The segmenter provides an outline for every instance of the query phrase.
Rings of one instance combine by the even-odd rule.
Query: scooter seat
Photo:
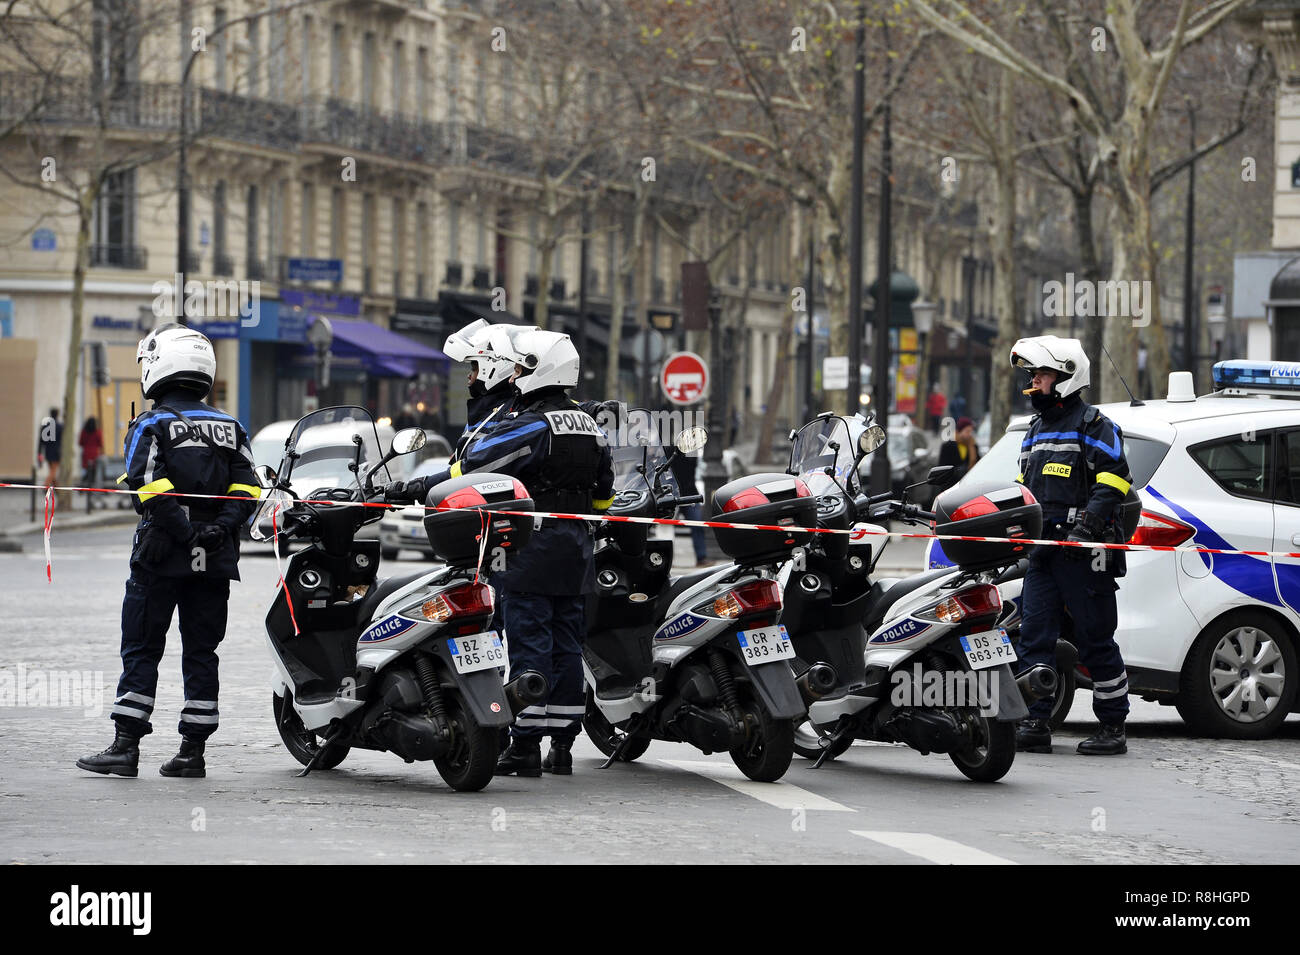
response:
[[[721,568],[717,566],[693,571],[670,579],[666,588],[660,596],[656,606],[656,619],[662,620],[668,609],[676,598],[694,585],[718,572]]]
[[[367,593],[358,604],[356,621],[360,627],[370,620],[376,607],[384,600],[393,593],[417,579],[428,574],[428,569],[411,574],[393,576],[373,584]]]
[[[868,602],[868,611],[863,624],[868,634],[872,634],[886,616],[894,604],[907,595],[928,585],[934,580],[954,573],[954,568],[944,568],[937,570],[900,579],[878,579],[872,586]]]

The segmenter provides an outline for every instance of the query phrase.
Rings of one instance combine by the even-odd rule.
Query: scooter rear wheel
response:
[[[1016,751],[1016,723],[1009,721],[999,721],[991,717],[981,716],[976,712],[972,717],[975,723],[975,728],[981,739],[966,750],[956,751],[949,754],[952,761],[964,775],[977,782],[995,782],[1007,774],[1014,760]]]
[[[300,764],[307,766],[320,750],[321,742],[316,733],[306,728],[297,712],[292,705],[292,694],[287,692],[285,698],[273,693],[272,709],[277,729],[284,745]],[[350,747],[335,744],[328,747],[327,752],[315,763],[314,770],[328,770],[336,767],[349,755]]]
[[[452,788],[458,791],[478,791],[484,788],[493,777],[498,755],[498,732],[494,727],[480,727],[465,710],[459,701],[447,698],[447,716],[452,725],[453,743],[446,756],[433,760],[441,777]]]
[[[761,782],[774,782],[782,777],[789,768],[794,752],[795,727],[792,719],[777,720],[772,718],[761,705],[755,702],[750,705],[750,711],[758,720],[757,732],[747,745],[738,746],[729,752],[733,762],[749,779]]]
[[[586,696],[586,706],[583,721],[583,728],[589,738],[606,758],[612,756],[626,735],[613,727],[595,704],[592,691],[588,689]],[[649,747],[651,739],[643,737],[631,737],[623,746],[619,761],[630,762],[634,761],[644,754]]]
[[[825,746],[819,741],[827,740],[828,734],[819,732],[809,721],[805,720],[795,728],[793,746],[795,753],[804,758],[815,761],[820,758],[825,749],[829,748],[828,761],[837,758],[849,749],[853,742],[853,738],[845,738]]]

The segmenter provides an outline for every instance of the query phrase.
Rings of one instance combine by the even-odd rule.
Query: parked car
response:
[[[410,505],[386,511],[378,525],[381,545],[381,557],[386,560],[395,560],[403,549],[421,551],[425,560],[434,560],[434,555],[429,546],[423,523],[425,511],[422,506]],[[423,459],[401,480],[409,480],[434,474],[448,467],[450,462],[450,456],[437,456]]]
[[[1132,694],[1174,706],[1190,727],[1203,735],[1237,738],[1270,737],[1297,705],[1300,682],[1300,558],[1136,550],[1127,554],[1127,575],[1119,581],[1117,640],[1125,661]],[[1273,552],[1300,551],[1300,362],[1230,362],[1214,366],[1216,393],[1200,397],[1178,390],[1171,375],[1171,397],[1135,407],[1124,401],[1099,406],[1121,429],[1133,486],[1142,501],[1141,519],[1131,543],[1170,546],[1193,544],[1211,548]],[[1015,480],[1019,451],[1031,418],[1020,417],[962,481]],[[931,541],[926,557],[930,568],[950,565],[938,541]]]
[[[937,454],[931,447],[929,439],[924,431],[907,422],[894,425],[891,418],[891,425],[888,430],[886,448],[890,464],[892,490],[897,496],[906,487],[923,481],[937,460]],[[864,474],[869,472],[870,462],[870,456],[862,465]]]

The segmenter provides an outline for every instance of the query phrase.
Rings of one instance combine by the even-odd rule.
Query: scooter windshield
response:
[[[866,426],[860,419],[854,418],[852,424],[840,416],[829,416],[811,421],[798,431],[793,440],[790,469],[804,481],[814,495],[842,493],[840,485],[852,492],[856,481],[854,470],[858,436]],[[832,470],[834,477],[825,472],[829,466]]]
[[[614,491],[644,491],[650,488],[656,472],[664,468],[667,459],[663,448],[651,431],[653,420],[649,412],[642,409],[629,409],[623,424],[615,434],[608,435],[614,474]],[[659,479],[660,484],[676,492],[676,483],[671,470],[664,470]]]
[[[330,487],[359,490],[369,469],[384,456],[375,423],[368,410],[353,405],[321,409],[304,416],[289,435],[279,473],[282,479],[292,486],[299,497],[317,488]],[[378,470],[372,480],[381,486],[392,481],[386,466]]]

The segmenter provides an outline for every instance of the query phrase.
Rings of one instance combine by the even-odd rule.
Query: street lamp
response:
[[[918,337],[917,388],[916,408],[914,415],[918,427],[925,428],[925,402],[927,397],[929,372],[927,358],[927,339],[934,326],[937,304],[919,298],[911,304],[913,324]]]

